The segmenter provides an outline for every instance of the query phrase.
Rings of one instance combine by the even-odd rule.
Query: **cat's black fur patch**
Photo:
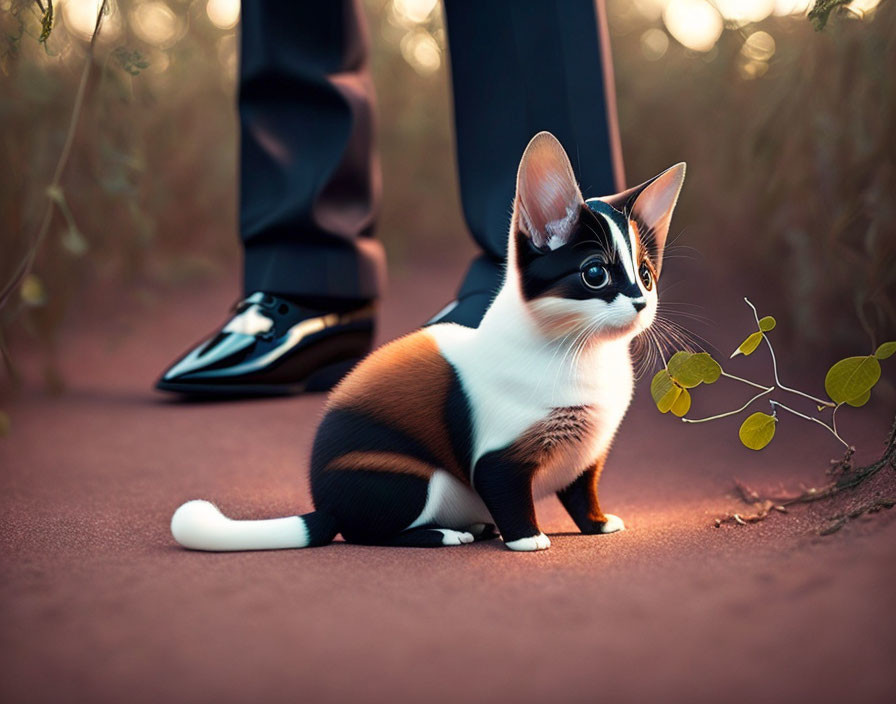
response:
[[[600,200],[593,199],[581,206],[569,239],[564,245],[554,250],[534,247],[530,238],[520,231],[516,232],[516,256],[523,297],[528,300],[547,295],[576,300],[600,299],[610,303],[621,293],[634,299],[643,295],[638,283],[630,281],[621,257],[632,258],[631,245],[627,236],[629,225],[625,215]],[[610,276],[610,283],[599,289],[589,288],[582,279],[583,264],[597,260],[605,266]],[[610,217],[625,235],[626,251],[616,253],[616,245],[603,216]]]
[[[414,458],[435,467],[439,466],[438,461],[419,443],[401,431],[357,411],[336,408],[329,411],[324,417],[319,427],[313,443],[310,467],[310,474],[312,493],[317,507],[317,499],[314,493],[317,480],[324,474],[327,466],[336,458],[350,452],[361,452],[368,451],[398,453]]]
[[[435,528],[422,527],[406,531],[400,533],[396,536],[383,542],[382,545],[397,547],[418,547],[422,548],[445,547],[443,533],[439,530]]]
[[[456,370],[452,367],[453,377],[444,408],[444,418],[453,452],[457,462],[464,472],[465,477],[469,478],[472,461],[472,422],[470,406],[468,399],[462,388],[461,382]]]
[[[555,493],[568,513],[583,534],[599,534],[605,523],[594,519],[595,514],[600,514],[600,510],[597,495],[597,486],[599,478],[599,470],[592,467],[583,473],[567,487]]]
[[[514,452],[512,447],[486,453],[477,461],[473,477],[474,488],[480,496],[494,519],[505,543],[538,535],[540,531],[537,524],[532,489],[532,478],[536,468],[532,463],[524,464],[514,457]]]
[[[353,470],[331,470],[320,473],[311,485],[316,509],[333,517],[335,525],[346,541],[354,543],[375,545],[391,542],[418,517],[425,505],[428,488],[428,480],[412,474],[392,472]]]
[[[316,547],[328,544],[333,540],[339,531],[334,516],[324,511],[316,510],[316,511],[302,515],[303,520],[308,534],[308,543],[306,547]]]

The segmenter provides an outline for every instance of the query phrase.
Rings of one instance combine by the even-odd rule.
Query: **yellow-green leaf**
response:
[[[760,450],[767,446],[774,436],[775,432],[776,419],[772,416],[761,412],[757,412],[750,415],[742,424],[739,430],[739,437],[744,446],[753,450]]]
[[[39,277],[34,274],[28,274],[22,282],[20,289],[20,296],[25,304],[31,306],[39,306],[46,302],[46,293],[42,282]]]
[[[884,360],[896,353],[896,341],[890,341],[881,344],[874,353],[874,356],[879,360]]]
[[[676,417],[682,417],[689,411],[691,404],[691,397],[689,393],[686,389],[681,389],[679,394],[673,403],[670,410]]]
[[[65,235],[64,234],[61,241],[63,247],[74,256],[81,256],[87,251],[88,247],[87,241],[79,230],[74,226],[70,226]]]
[[[686,351],[678,351],[668,360],[667,369],[671,377],[680,385],[686,388],[691,388],[700,384],[702,380],[700,375],[694,373],[691,363],[694,355]]]
[[[652,397],[655,403],[659,403],[659,401],[674,385],[666,369],[658,370],[652,379],[650,388]]]
[[[674,405],[679,396],[684,390],[677,386],[673,386],[671,390],[664,395],[657,404],[658,409],[662,413],[667,413]]]
[[[692,388],[697,386],[701,383],[714,383],[721,375],[721,367],[709,354],[704,352],[698,353],[678,352],[669,360],[668,371],[676,383],[685,388]]]
[[[651,394],[660,412],[667,413],[672,407],[682,390],[682,389],[675,384],[666,369],[660,369],[654,377],[651,383]]]
[[[5,411],[0,411],[0,438],[4,437],[8,435],[10,430],[11,422],[9,415]]]
[[[776,319],[772,316],[766,316],[759,320],[759,327],[760,331],[764,332],[768,332],[772,330],[776,327]]]
[[[838,362],[831,367],[825,378],[825,389],[831,399],[836,403],[849,403],[851,399],[859,399],[875,385],[881,376],[881,369],[878,359],[872,355],[847,358]]]
[[[847,401],[847,404],[853,407],[858,407],[862,406],[867,403],[870,398],[871,391],[869,388],[865,393],[858,397]]]
[[[667,367],[672,375],[675,376],[673,370],[688,360],[692,355],[692,353],[687,351],[678,351],[670,357]]]
[[[700,373],[703,383],[712,384],[720,378],[722,371],[721,366],[707,352],[702,352],[693,355],[689,363]]]
[[[738,348],[732,353],[731,358],[739,354],[749,355],[756,350],[763,338],[763,332],[754,332],[744,340]]]

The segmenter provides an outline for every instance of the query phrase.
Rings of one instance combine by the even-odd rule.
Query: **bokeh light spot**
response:
[[[774,38],[766,32],[762,31],[758,31],[749,35],[742,46],[741,51],[744,56],[750,59],[758,61],[767,61],[774,55],[776,47]]]
[[[94,30],[99,9],[101,5],[101,0],[65,0],[61,7],[66,27],[74,34],[84,39],[90,39]],[[121,31],[120,16],[115,3],[109,3],[108,8],[109,14],[104,18],[100,35],[102,40],[115,38]]]
[[[875,9],[881,1],[879,0],[853,0],[848,6],[850,10],[854,11],[857,15],[862,16],[869,13]]]
[[[632,3],[640,14],[646,19],[653,21],[658,20],[662,15],[663,11],[668,4],[668,0],[632,0]]]
[[[761,21],[770,15],[775,9],[775,0],[713,0],[713,3],[724,19],[738,25]]]
[[[138,5],[131,11],[131,26],[139,38],[148,43],[161,48],[166,48],[171,46],[182,36],[184,29],[182,22],[166,3],[159,0],[152,0]]]
[[[437,4],[437,0],[393,0],[392,6],[392,10],[397,19],[411,25],[418,24],[425,22]]]
[[[768,69],[768,64],[763,61],[758,61],[750,60],[739,65],[739,70],[742,77],[746,79],[755,79],[764,75]]]
[[[717,10],[704,0],[671,0],[663,12],[663,20],[670,34],[685,47],[697,51],[705,52],[710,50],[715,44],[723,30],[723,19]]]
[[[409,32],[401,39],[400,48],[402,55],[409,64],[421,75],[428,75],[436,71],[441,66],[441,51],[436,40],[430,33],[423,29],[417,29]]]
[[[774,14],[779,16],[792,15],[805,15],[813,5],[813,0],[775,0]]]
[[[217,28],[226,30],[232,28],[237,24],[240,14],[240,0],[208,0],[206,7],[206,12],[209,19]]]
[[[668,36],[662,29],[654,28],[650,28],[643,32],[640,38],[640,44],[642,53],[647,60],[652,61],[658,60],[664,56],[669,46],[669,40]]]

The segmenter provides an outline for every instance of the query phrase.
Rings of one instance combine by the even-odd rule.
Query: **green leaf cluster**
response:
[[[112,56],[123,70],[132,76],[136,76],[149,67],[150,63],[140,51],[135,50],[131,51],[127,47],[119,46],[112,52]]]
[[[722,372],[721,366],[706,352],[696,353],[679,351],[671,357],[666,367],[657,372],[651,383],[651,394],[658,409],[663,413],[671,412],[678,417],[683,417],[691,407],[691,396],[688,390],[696,387],[703,383],[711,384],[718,380]]]
[[[45,10],[44,8],[43,10],[41,18],[41,31],[38,42],[45,45],[52,31],[54,23],[54,8],[51,1]]]
[[[882,343],[872,355],[850,357],[839,361],[830,368],[825,378],[825,390],[829,397],[837,404],[847,404],[854,407],[859,407],[868,402],[872,389],[880,379],[881,373],[880,361],[888,358],[896,352],[896,341]]]
[[[849,4],[853,0],[815,0],[814,6],[808,14],[808,18],[812,23],[816,31],[820,31],[824,29],[832,12],[839,7]]]
[[[656,373],[651,382],[651,393],[658,410],[663,413],[671,412],[689,423],[702,423],[740,414],[758,399],[779,389],[814,401],[819,412],[833,409],[830,424],[797,411],[776,400],[769,399],[773,413],[754,412],[743,421],[738,432],[741,443],[749,449],[758,451],[766,447],[774,438],[777,421],[777,410],[781,409],[827,428],[844,446],[851,447],[837,432],[835,418],[837,409],[843,404],[858,407],[868,402],[872,389],[881,377],[881,361],[896,355],[896,340],[885,342],[877,347],[873,354],[846,358],[833,365],[825,377],[825,389],[833,403],[785,386],[778,379],[777,366],[771,340],[765,335],[776,328],[777,322],[771,315],[759,318],[755,307],[748,299],[744,299],[753,311],[756,328],[737,348],[731,356],[752,354],[765,339],[768,346],[774,370],[775,385],[768,387],[724,372],[719,364],[708,353],[675,352],[663,369]],[[691,408],[691,396],[689,390],[703,383],[712,384],[723,374],[729,378],[748,384],[760,390],[740,408],[701,419],[683,418]]]

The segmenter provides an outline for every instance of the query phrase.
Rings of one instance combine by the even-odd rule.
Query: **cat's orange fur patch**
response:
[[[593,501],[590,501],[588,518],[594,522],[605,523],[607,519],[600,508],[598,494],[598,487],[600,478],[606,459],[606,454],[597,460],[594,467],[594,472],[590,475],[589,480],[593,485],[593,491],[588,492],[588,497],[593,497]]]
[[[550,335],[559,338],[573,333],[582,328],[587,322],[583,317],[580,311],[569,310],[567,299],[563,298],[562,289],[556,288],[547,291],[531,300],[528,304],[533,314],[538,320],[540,326]]]
[[[431,465],[412,457],[400,453],[365,451],[352,451],[344,454],[332,460],[326,467],[326,471],[340,470],[390,471],[414,475],[429,479],[435,470]]]
[[[328,407],[357,411],[376,419],[408,435],[429,451],[432,457],[440,463],[440,467],[464,482],[468,482],[466,469],[459,466],[452,447],[444,413],[445,405],[454,377],[453,368],[441,354],[434,338],[424,329],[391,342],[376,350],[363,360],[359,366],[332,391],[328,401]]]

